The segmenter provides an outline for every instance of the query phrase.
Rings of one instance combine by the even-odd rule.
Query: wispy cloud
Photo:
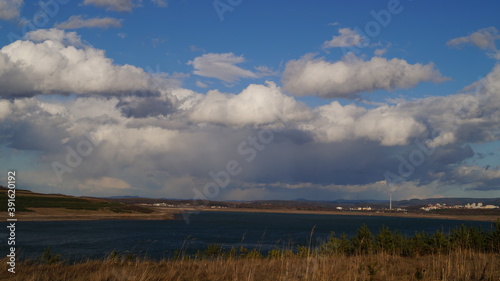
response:
[[[500,53],[497,49],[495,41],[500,39],[500,35],[498,31],[495,27],[487,27],[489,28],[484,28],[474,32],[467,36],[460,37],[449,40],[446,45],[456,47],[466,44],[471,44],[483,50],[486,50],[490,56],[496,59],[500,59]]]
[[[109,10],[119,12],[130,12],[134,8],[134,4],[132,0],[85,0],[82,5],[91,5],[95,6]]]
[[[83,5],[92,5],[100,8],[104,8],[109,11],[124,12],[131,12],[135,7],[140,7],[143,0],[84,0]],[[152,3],[157,6],[163,8],[168,7],[168,1],[164,0],[151,0]]]
[[[190,45],[189,48],[190,51],[195,52],[203,52],[203,53],[207,51],[203,48],[199,47],[195,45]]]
[[[237,56],[232,53],[208,53],[196,58],[193,60],[188,62],[188,65],[192,65],[195,69],[193,73],[200,76],[207,77],[216,78],[224,81],[230,83],[234,82],[242,78],[258,78],[257,74],[249,70],[236,66],[239,64],[245,62],[245,58],[242,56]]]
[[[469,35],[453,39],[448,41],[447,44],[450,46],[457,46],[470,43],[477,47],[481,49],[490,50],[496,50],[495,40],[500,39],[500,35],[495,27],[490,27],[488,28],[481,29]]]
[[[387,48],[378,48],[380,49],[376,49],[374,52],[374,55],[378,56],[382,56],[383,55],[387,52]]]
[[[166,39],[165,39],[161,37],[156,37],[151,39],[151,46],[154,48],[158,47],[160,45],[165,42],[166,42]]]
[[[109,17],[99,18],[85,18],[85,16],[77,15],[71,17],[66,21],[59,23],[55,24],[54,28],[67,29],[93,28],[106,28],[113,27],[117,28],[121,27],[123,20]]]
[[[19,18],[21,9],[23,4],[24,4],[24,0],[0,0],[0,19],[5,20],[9,20],[17,18]]]
[[[204,88],[208,88],[208,85],[205,83],[198,80],[199,81],[195,81],[197,82],[195,83],[197,87]]]
[[[166,7],[168,6],[168,2],[165,0],[152,0],[150,1],[159,7]]]
[[[363,44],[364,42],[363,37],[354,30],[353,30],[349,28],[342,28],[338,30],[340,35],[336,36],[335,36],[330,40],[323,43],[322,47],[325,49],[336,47],[342,47],[359,46]]]

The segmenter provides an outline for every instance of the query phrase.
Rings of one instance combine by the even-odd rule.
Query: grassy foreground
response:
[[[182,249],[176,252],[173,258],[159,261],[136,257],[130,253],[120,254],[114,251],[103,260],[89,260],[74,264],[69,264],[61,260],[61,256],[53,253],[48,247],[39,260],[20,261],[16,265],[16,273],[12,274],[5,270],[0,274],[0,280],[45,281],[69,280],[76,281],[82,280],[113,281],[132,280],[136,281],[171,280],[216,280],[220,281],[239,280],[370,280],[398,280],[500,280],[500,220],[488,231],[463,225],[454,229],[448,233],[437,231],[433,234],[422,232],[409,236],[402,235],[397,231],[392,231],[384,227],[374,236],[365,224],[359,228],[354,236],[350,237],[343,235],[339,237],[332,233],[328,240],[317,246],[298,246],[290,249],[276,248],[266,254],[256,249],[249,250],[243,247],[227,249],[221,245],[213,244],[191,255]],[[8,261],[3,259],[4,265]]]
[[[132,280],[137,281],[170,280],[191,280],[195,281],[212,280],[224,281],[235,280],[271,280],[275,281],[308,280],[384,280],[388,281],[415,280],[500,280],[500,254],[458,250],[445,255],[440,254],[415,257],[402,257],[382,253],[370,255],[357,255],[353,256],[337,255],[324,256],[312,254],[305,257],[293,257],[230,259],[190,259],[154,261],[140,260],[131,261],[112,259],[88,261],[72,265],[68,265],[60,263],[52,264],[32,264],[28,262],[22,262],[17,265],[15,275],[4,270],[0,275],[1,280],[46,281],[70,280],[75,281],[115,281]]]

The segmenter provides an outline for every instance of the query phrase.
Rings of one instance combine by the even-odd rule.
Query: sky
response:
[[[39,192],[94,196],[115,196],[120,195],[201,200],[286,200],[387,199],[391,192],[394,199],[449,197],[500,198],[500,53],[500,2],[494,1],[313,1],[216,0],[212,1],[136,0],[0,0],[0,179],[6,184],[8,171],[16,170],[18,187]]]

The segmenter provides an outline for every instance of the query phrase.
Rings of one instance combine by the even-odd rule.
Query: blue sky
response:
[[[374,20],[371,11],[387,10],[387,1],[347,1],[335,2],[321,1],[315,4],[293,1],[286,5],[280,2],[258,1],[243,1],[231,11],[223,11],[223,21],[219,18],[213,2],[177,1],[168,3],[167,7],[161,8],[147,0],[129,12],[117,12],[90,5],[82,5],[81,1],[70,1],[66,4],[58,4],[59,12],[42,27],[49,28],[76,15],[92,18],[112,17],[122,21],[120,28],[81,28],[76,31],[95,48],[106,50],[107,56],[119,64],[130,64],[155,71],[189,73],[193,68],[186,63],[203,53],[233,53],[246,59],[242,66],[250,69],[263,64],[277,71],[282,70],[287,61],[298,58],[308,53],[315,53],[331,60],[338,60],[345,54],[339,49],[321,50],[322,43],[338,34],[338,28],[359,28],[364,31],[368,23]],[[445,2],[433,3],[432,7],[428,4],[412,1],[401,1],[399,7],[403,10],[398,14],[392,15],[387,27],[381,27],[379,35],[368,39],[381,46],[360,48],[363,55],[370,57],[375,49],[390,45],[385,57],[403,58],[412,63],[423,63],[434,62],[444,74],[453,78],[452,82],[425,87],[416,93],[413,89],[403,95],[445,95],[452,94],[488,73],[496,62],[486,57],[482,51],[472,48],[451,49],[445,44],[448,40],[468,34],[485,27],[496,26],[500,23],[496,16],[500,4],[492,0],[479,5],[471,1]],[[21,16],[32,21],[40,8],[34,1],[24,4]],[[3,32],[11,31],[21,36],[22,31],[16,27],[17,23],[11,21],[3,24]],[[234,86],[236,93],[250,82],[263,81],[266,79],[253,79]],[[185,80],[186,87],[195,87],[195,81],[201,77],[192,76]],[[3,35],[2,44],[8,43],[8,39]],[[213,86],[218,88],[226,86],[220,83]],[[205,81],[216,83],[217,80],[209,79]],[[279,75],[272,80],[279,81]],[[468,68],[459,67],[466,64]],[[118,34],[126,37],[121,39]]]
[[[244,1],[78,0],[10,1],[0,0],[0,55],[0,137],[2,169],[18,169],[26,187],[40,191],[79,194],[192,198],[197,192],[218,199],[289,199],[384,198],[391,189],[397,198],[449,196],[500,197],[498,104],[500,106],[498,52],[500,2],[440,1],[435,3],[416,1]],[[401,158],[423,154],[416,143],[424,143],[433,153],[424,154],[422,163],[414,161],[411,174],[400,173]],[[256,159],[247,162],[249,137],[262,135],[263,130],[274,132],[271,142],[255,146]],[[221,185],[209,172],[224,171],[231,160],[236,160],[242,169]],[[90,138],[100,140],[86,156],[77,151],[77,164],[68,166],[68,156]],[[388,171],[404,181],[388,182]],[[218,186],[212,194],[209,185],[215,181]]]

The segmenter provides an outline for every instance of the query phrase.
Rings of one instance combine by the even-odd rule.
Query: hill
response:
[[[46,194],[36,193],[28,190],[16,189],[14,205],[16,218],[23,220],[89,220],[112,219],[168,219],[174,218],[172,214],[159,213],[152,209],[142,206],[128,204],[100,198],[86,197],[78,197],[60,194]],[[0,212],[5,216],[7,216],[8,203],[7,188],[0,186]]]

